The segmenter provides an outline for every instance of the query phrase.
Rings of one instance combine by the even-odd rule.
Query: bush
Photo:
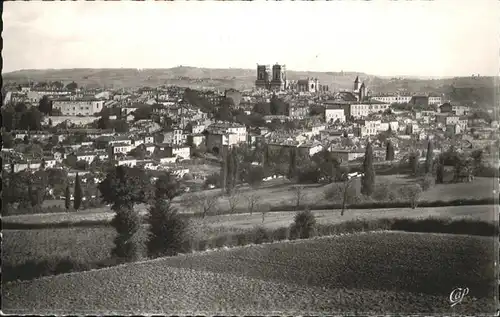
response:
[[[402,198],[402,200],[410,202],[409,203],[412,208],[416,208],[417,206],[418,201],[422,193],[422,189],[420,185],[418,184],[411,184],[413,185],[408,185],[400,187],[398,191],[398,196]]]
[[[435,178],[431,175],[433,174],[427,174],[419,180],[419,183],[422,189],[423,190],[425,191],[429,189],[434,186],[435,182]]]
[[[319,169],[312,166],[310,166],[300,171],[299,170],[297,178],[299,183],[301,184],[314,183],[318,183],[321,176],[321,173]]]
[[[150,208],[149,221],[150,226],[149,228],[150,232],[147,244],[148,252],[148,256],[168,256],[175,255],[182,252],[187,252],[186,246],[187,235],[188,225],[185,218],[181,217],[171,206],[168,200],[158,199],[155,204],[155,205]]]
[[[323,194],[325,199],[339,204],[342,204],[344,197],[345,183],[332,183],[325,189]],[[362,197],[360,195],[358,186],[352,183],[348,185],[346,199],[346,204],[352,204],[359,203]]]
[[[236,234],[235,239],[236,237],[236,242],[238,246],[242,246],[247,245],[253,242],[248,233],[238,233],[240,234]]]
[[[262,227],[258,227],[253,231],[254,237],[253,241],[255,244],[259,244],[272,241],[272,236],[268,231],[268,230]]]
[[[289,228],[285,227],[282,227],[275,230],[271,233],[273,242],[274,241],[280,241],[285,240],[289,238]]]
[[[385,182],[381,183],[379,183],[375,184],[375,188],[372,197],[374,199],[377,201],[391,202],[396,200],[398,198],[397,197],[396,193],[392,190],[391,189],[389,184]]]
[[[294,222],[290,229],[290,239],[306,239],[312,237],[316,234],[316,220],[314,214],[310,210],[306,210],[297,213],[295,217]]]

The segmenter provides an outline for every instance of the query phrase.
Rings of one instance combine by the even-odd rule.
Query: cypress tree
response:
[[[386,159],[387,161],[391,161],[394,160],[394,148],[391,141],[388,141],[386,149]]]
[[[294,177],[295,177],[296,171],[296,164],[297,166],[296,158],[297,150],[295,147],[291,147],[290,150],[290,157],[288,178],[291,179]]]
[[[417,153],[411,153],[409,159],[409,163],[411,171],[413,176],[417,176],[418,174],[419,161],[419,157]]]
[[[431,141],[432,140],[428,140],[428,146],[426,155],[425,168],[425,173],[432,173],[432,171],[433,165],[432,167],[433,159],[433,145]]]
[[[68,212],[70,208],[70,190],[69,185],[66,186],[65,197],[65,207]]]
[[[374,190],[375,182],[375,172],[373,166],[373,154],[372,147],[370,142],[368,142],[367,145],[363,164],[363,168],[364,174],[361,181],[362,185],[361,190],[362,195],[371,196]]]
[[[436,172],[436,183],[439,184],[443,184],[444,172],[444,166],[442,158],[440,157],[438,161]]]
[[[74,204],[73,206],[75,210],[78,210],[81,205],[82,197],[82,191],[79,174],[77,173],[75,181],[74,194]]]

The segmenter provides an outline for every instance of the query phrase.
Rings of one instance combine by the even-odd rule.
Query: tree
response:
[[[288,175],[288,179],[292,179],[296,176],[297,170],[297,148],[295,147],[290,147],[290,152],[289,156],[290,158]]]
[[[82,194],[83,196],[81,185],[81,181],[78,173],[77,172],[75,180],[74,195],[74,204],[73,206],[76,212],[79,208],[80,208],[82,200]]]
[[[444,182],[444,165],[441,155],[438,159],[438,161],[436,171],[436,179],[435,183],[439,184],[443,184]]]
[[[71,195],[69,185],[69,183],[66,187],[65,196],[65,207],[67,211],[69,211],[71,204]]]
[[[409,157],[409,163],[412,175],[414,176],[418,176],[419,170],[419,158],[418,154],[414,152],[415,153],[411,153]]]
[[[233,191],[229,196],[228,198],[229,208],[230,213],[233,214],[236,210],[236,209],[241,197],[238,191]]]
[[[157,179],[155,187],[155,199],[164,199],[171,200],[182,193],[182,190],[179,182],[175,176],[168,172],[163,174]]]
[[[252,194],[245,196],[245,197],[247,201],[248,210],[250,213],[251,215],[257,209],[259,201],[260,201],[261,197],[254,193],[250,193]]]
[[[121,166],[117,166],[108,173],[103,181],[98,186],[104,203],[112,204],[111,209],[116,213],[111,223],[117,232],[117,236],[114,241],[115,245],[112,251],[112,255],[131,260],[135,259],[139,256],[136,235],[141,225],[141,220],[139,215],[134,209],[134,204],[139,203],[147,202],[148,198],[148,192],[150,188],[150,181],[143,170],[136,168],[132,168]]]
[[[149,210],[149,215],[148,222],[150,226],[150,230],[147,245],[148,255],[151,256],[165,255],[170,256],[187,250],[186,244],[187,238],[186,234],[188,225],[186,221],[171,204],[171,199],[178,194],[178,186],[172,179],[169,174],[164,174],[156,181],[155,196],[156,199],[154,204]]]
[[[386,182],[381,182],[383,183],[377,183],[374,192],[372,196],[375,200],[383,202],[390,202],[395,201],[397,197],[395,192],[391,190],[390,185],[390,184]]]
[[[225,166],[226,170],[225,176],[226,174],[226,192],[229,193],[233,191],[236,186],[238,180],[239,168],[239,164],[236,149],[231,149],[227,155],[226,156],[226,162]]]
[[[425,174],[432,173],[433,169],[433,165],[432,167],[433,161],[433,144],[430,139],[429,141],[428,139],[428,144],[426,156],[425,167]]]
[[[129,124],[124,120],[114,120],[112,121],[111,122],[111,127],[114,128],[117,133],[124,133],[129,131]]]
[[[142,144],[129,151],[131,152],[127,153],[137,159],[143,160],[146,157],[147,153],[145,146]]]
[[[47,96],[44,96],[40,99],[39,104],[39,108],[38,106],[39,111],[45,115],[47,115],[51,114],[52,110],[52,103]]]
[[[363,175],[361,180],[362,186],[361,191],[362,195],[371,196],[374,190],[375,182],[375,172],[373,166],[373,158],[372,147],[369,141],[366,148],[365,155],[363,165]]]
[[[209,195],[202,193],[198,193],[192,195],[184,201],[184,205],[189,208],[193,208],[198,209],[201,213],[202,218],[205,218],[209,213],[213,212],[217,204],[220,195]]]
[[[78,87],[78,84],[77,83],[73,81],[73,82],[70,83],[66,85],[66,89],[71,91],[75,91]]]
[[[399,196],[404,198],[402,199],[407,199],[410,203],[411,208],[414,209],[417,207],[418,201],[422,193],[422,189],[420,185],[418,184],[413,184],[400,187],[399,192],[400,190],[400,192]]]
[[[306,194],[303,186],[294,186],[293,189],[295,201],[295,210],[298,210],[303,202],[306,198]]]
[[[471,154],[471,158],[473,159],[474,163],[476,169],[480,168],[483,162],[484,154],[482,149],[476,149],[478,150],[474,150]]]
[[[265,177],[264,173],[264,169],[260,166],[251,166],[247,171],[245,178],[245,181],[251,186],[255,188],[262,184],[263,178]]]
[[[136,121],[141,120],[150,119],[152,114],[152,106],[146,105],[142,105],[135,110],[133,114],[135,122]]]
[[[339,160],[330,152],[326,148],[321,151],[313,155],[312,160],[316,165],[319,169],[320,175],[328,180],[329,184],[330,183],[334,182],[337,177],[337,172],[340,166]]]
[[[307,210],[299,212],[295,215],[294,222],[290,229],[290,239],[306,239],[310,238],[314,236],[316,232],[316,220],[314,215],[308,208]]]
[[[387,142],[386,153],[386,160],[389,161],[393,161],[394,159],[395,154],[394,153],[394,147],[391,141],[390,140]]]
[[[11,133],[10,133],[3,131],[2,132],[2,146],[5,148],[12,148],[14,145],[14,139]]]

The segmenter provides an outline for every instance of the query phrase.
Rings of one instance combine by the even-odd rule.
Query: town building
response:
[[[345,110],[341,108],[335,108],[325,107],[325,112],[324,114],[326,123],[331,124],[339,120],[339,122],[345,122],[346,120],[345,114]]]
[[[55,109],[59,110],[63,116],[91,116],[98,113],[102,111],[104,107],[104,100],[100,100],[93,98],[89,98],[87,99],[60,99],[54,100],[52,105],[54,110]]]

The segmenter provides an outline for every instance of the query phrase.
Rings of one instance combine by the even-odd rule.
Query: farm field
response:
[[[490,314],[494,312],[494,269],[492,265],[495,243],[493,238],[438,234],[423,234],[384,232],[347,235],[335,237],[269,244],[218,251],[192,254],[124,265],[107,269],[48,277],[32,281],[5,283],[2,291],[3,309],[5,313],[57,313],[72,312],[91,313],[120,312],[177,313],[190,311],[203,312],[212,311],[232,313],[275,311],[286,312],[319,312],[352,311],[370,313],[392,312],[397,313]],[[470,292],[461,303],[451,308],[448,297],[450,292],[458,286],[469,287]],[[87,311],[90,304],[94,311]]]
[[[493,197],[493,184],[496,179],[492,178],[478,178],[471,183],[445,184],[438,184],[422,194],[421,201],[448,201],[456,199],[478,198],[489,198]],[[259,203],[268,204],[271,206],[290,205],[294,203],[295,195],[292,184],[284,180],[274,180],[258,189],[252,189],[245,187],[241,188],[242,197],[237,205],[237,210],[240,212],[247,210],[247,202],[243,197],[252,194],[259,195]],[[75,222],[90,220],[110,220],[113,215],[109,207],[83,210],[78,212],[28,215],[19,215],[3,217],[4,221],[12,222],[33,223],[41,223],[64,222],[68,221]],[[303,200],[304,204],[315,205],[329,203],[322,196],[327,185],[323,185],[313,184],[304,186],[305,197]],[[395,187],[415,181],[403,175],[392,175],[390,176],[378,176],[376,180],[388,182]],[[195,210],[190,210],[184,207],[180,202],[184,199],[189,199],[189,194],[185,194],[175,198],[173,202],[180,212],[192,212]],[[229,205],[227,196],[219,199],[217,210],[229,210]],[[215,195],[221,192],[219,189],[203,191],[208,195]],[[147,206],[143,204],[135,207],[144,214],[147,210]]]
[[[68,257],[83,262],[93,262],[107,259],[113,246],[113,240],[116,234],[114,229],[110,226],[98,226],[94,227],[87,227],[17,230],[3,230],[3,248],[2,259],[4,263],[18,264],[28,260]],[[406,218],[423,218],[432,217],[457,219],[466,218],[490,222],[494,220],[494,206],[458,206],[456,207],[441,207],[410,209],[383,209],[369,210],[365,209],[347,210],[344,216],[340,216],[339,211],[323,210],[313,211],[319,224],[333,224],[355,219]],[[212,216],[202,219],[191,219],[192,227],[198,238],[207,238],[215,234],[242,231],[253,228],[258,225],[268,228],[288,227],[293,221],[295,212],[273,212],[266,214],[264,223],[262,223],[262,214],[243,214]],[[140,236],[145,237],[147,227],[143,226]]]

